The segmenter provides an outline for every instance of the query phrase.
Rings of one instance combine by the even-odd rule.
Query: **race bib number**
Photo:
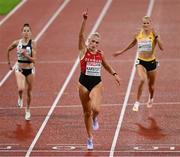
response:
[[[101,63],[91,62],[87,62],[86,69],[86,75],[91,76],[101,76]]]
[[[152,50],[152,42],[149,40],[142,40],[144,41],[139,41],[138,44],[138,52],[143,52],[143,51],[147,52],[151,52]]]

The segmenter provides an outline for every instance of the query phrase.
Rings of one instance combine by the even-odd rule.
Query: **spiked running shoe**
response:
[[[153,98],[149,98],[148,102],[147,103],[147,107],[150,108],[152,107],[153,103]]]
[[[26,110],[25,113],[25,120],[29,121],[31,117],[31,115],[30,110]]]
[[[132,110],[136,112],[140,109],[139,108],[140,103],[137,101],[136,101],[133,106],[133,109]]]
[[[87,149],[89,150],[93,150],[93,142],[92,138],[88,138],[87,143]]]

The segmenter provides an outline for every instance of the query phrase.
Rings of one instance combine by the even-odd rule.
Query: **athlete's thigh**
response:
[[[20,71],[16,70],[15,73],[17,84],[17,85],[19,89],[24,89],[25,87],[25,80],[26,78],[25,77]]]
[[[145,80],[147,77],[147,73],[145,68],[140,64],[138,64],[136,68],[139,76],[141,80]]]
[[[86,88],[82,85],[79,83],[78,85],[79,91],[79,95],[83,108],[84,111],[90,110],[91,107],[89,102],[90,100],[89,95],[89,91],[86,89],[88,88]]]
[[[33,73],[31,74],[30,74],[26,77],[26,81],[28,86],[28,89],[32,90],[33,85],[34,81],[35,74]]]
[[[90,97],[92,104],[93,106],[93,104],[96,105],[100,105],[102,100],[102,91],[103,89],[102,82],[101,82],[93,88],[90,93]]]

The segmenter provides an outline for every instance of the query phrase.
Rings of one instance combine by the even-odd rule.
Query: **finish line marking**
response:
[[[154,152],[162,150],[160,151],[165,152],[161,149],[173,151],[177,149],[176,148],[175,146],[165,145],[157,145],[159,146],[155,145],[153,146],[147,145],[145,146],[135,146],[134,145],[133,150],[139,151],[137,152],[146,151],[154,151]]]

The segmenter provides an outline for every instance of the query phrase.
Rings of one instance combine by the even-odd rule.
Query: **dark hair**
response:
[[[24,27],[29,27],[31,31],[31,28],[29,23],[28,23],[24,23],[22,30]]]

